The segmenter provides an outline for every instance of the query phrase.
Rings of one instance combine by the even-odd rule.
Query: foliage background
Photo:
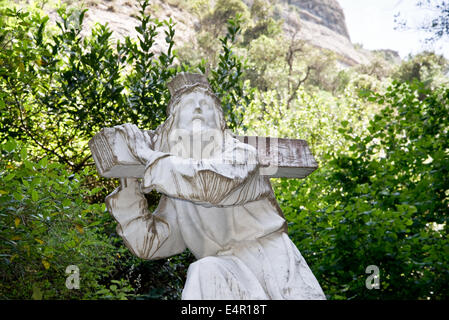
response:
[[[204,1],[189,1],[189,9],[198,11],[201,23],[198,35],[200,50],[186,46],[178,50],[173,40],[176,28],[171,21],[159,21],[148,14],[148,2],[143,2],[139,14],[138,39],[114,40],[108,26],[99,24],[82,36],[85,9],[60,6],[56,25],[38,8],[15,9],[5,1],[0,1],[0,203],[0,298],[5,299],[179,299],[189,264],[195,260],[189,252],[159,261],[143,261],[131,255],[115,232],[115,222],[104,207],[104,198],[118,183],[98,177],[86,142],[102,128],[132,121],[143,129],[153,129],[165,119],[165,108],[170,96],[165,82],[179,71],[205,72],[217,95],[221,99],[229,127],[237,133],[306,139],[319,163],[319,169],[306,179],[271,179],[277,198],[289,223],[289,235],[303,254],[329,299],[447,299],[449,295],[449,252],[447,217],[449,202],[449,92],[447,59],[430,52],[424,52],[395,65],[379,54],[370,64],[341,69],[333,52],[322,51],[294,38],[286,38],[269,2],[257,0],[250,8],[240,0],[218,1],[212,6]],[[79,265],[81,277],[80,290],[68,290],[65,286],[68,265]],[[367,290],[365,281],[369,264],[380,268],[380,289]],[[154,53],[155,36],[163,33],[168,48],[160,54]],[[156,207],[159,194],[146,195],[151,209]]]

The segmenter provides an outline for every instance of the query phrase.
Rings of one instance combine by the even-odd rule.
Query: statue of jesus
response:
[[[179,73],[168,85],[172,96],[167,109],[167,120],[154,131],[141,131],[135,125],[127,124],[118,127],[130,147],[132,154],[146,166],[143,179],[128,178],[122,180],[122,185],[106,198],[106,203],[109,211],[118,222],[117,230],[128,248],[137,256],[143,259],[158,259],[178,254],[188,248],[197,259],[188,269],[187,278],[181,299],[326,299],[323,291],[301,254],[286,233],[286,222],[278,205],[268,177],[259,174],[259,163],[255,148],[237,140],[227,131],[220,102],[212,91],[206,78],[199,74]],[[158,207],[153,213],[149,212],[144,194],[153,190],[162,194]]]

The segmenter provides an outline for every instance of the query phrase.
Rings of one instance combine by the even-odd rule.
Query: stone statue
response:
[[[240,141],[227,131],[220,102],[212,91],[205,77],[199,74],[179,73],[168,85],[172,96],[167,109],[168,119],[154,131],[143,131],[130,124],[115,127],[125,141],[132,156],[141,163],[141,178],[136,177],[121,178],[122,185],[106,198],[107,207],[118,223],[117,230],[128,248],[137,256],[143,259],[158,259],[178,254],[188,248],[198,260],[189,266],[182,299],[326,299],[323,291],[301,254],[286,233],[286,222],[276,200],[268,177],[260,174],[261,168],[256,148]],[[153,190],[161,193],[162,197],[155,212],[149,212],[144,194]],[[101,161],[96,155],[97,168]]]

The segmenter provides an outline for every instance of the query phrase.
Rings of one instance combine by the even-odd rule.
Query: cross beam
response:
[[[246,143],[255,147],[258,153],[260,165],[260,174],[268,176],[271,178],[283,177],[290,178],[304,178],[316,170],[318,166],[305,140],[252,136],[234,136],[241,142]],[[122,134],[116,128],[104,128],[89,141],[89,145],[98,171],[101,176],[108,178],[120,178],[129,177],[142,178],[144,173],[144,166],[137,160],[132,155]]]

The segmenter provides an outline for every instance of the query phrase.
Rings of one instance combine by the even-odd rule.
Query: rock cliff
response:
[[[349,34],[346,26],[344,13],[337,0],[277,0],[276,5],[277,18],[284,20],[284,32],[291,34],[295,33],[297,37],[308,41],[315,46],[333,51],[337,54],[339,61],[344,65],[350,66],[369,62],[371,55],[367,50],[356,50],[350,40]],[[137,33],[134,28],[137,24],[136,16],[138,12],[138,1],[128,0],[88,0],[84,3],[89,9],[85,19],[85,24],[90,27],[99,22],[108,24],[118,38],[122,38],[126,36],[136,37]],[[198,23],[198,18],[192,13],[185,9],[181,1],[173,0],[151,0],[151,13],[159,19],[171,18],[176,24],[176,32],[175,41],[180,47],[185,43],[196,41],[195,27]],[[156,51],[161,50],[164,45],[163,34],[157,42]],[[254,0],[243,0],[249,7]],[[56,12],[50,12],[50,15],[56,18]]]
[[[300,9],[300,15],[302,19],[328,28],[333,31],[347,38],[350,40],[349,34],[346,25],[344,13],[337,0],[290,0],[286,2]]]
[[[337,0],[281,0],[280,2],[283,9],[280,13],[281,17],[285,21],[284,28],[287,33],[293,33],[299,29],[298,37],[308,41],[315,46],[335,52],[342,65],[350,66],[358,64],[362,64],[369,63],[372,54],[366,51],[356,50],[350,39],[345,20],[344,13]]]

